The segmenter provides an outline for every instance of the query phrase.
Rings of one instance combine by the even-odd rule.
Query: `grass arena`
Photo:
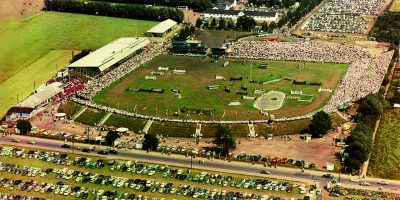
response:
[[[216,62],[208,57],[200,57],[165,55],[161,55],[150,61],[109,86],[97,94],[93,99],[94,103],[146,115],[168,118],[215,120],[267,119],[271,114],[275,117],[295,116],[309,113],[323,107],[333,93],[319,91],[320,88],[330,89],[333,91],[348,69],[349,64],[288,61],[252,60],[222,58]]]

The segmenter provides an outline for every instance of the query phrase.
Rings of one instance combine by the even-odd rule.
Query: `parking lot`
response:
[[[146,199],[161,198],[172,199],[188,199],[195,198],[218,199],[231,199],[235,196],[239,199],[277,199],[273,197],[294,198],[302,198],[308,191],[305,185],[298,183],[290,183],[286,181],[221,173],[185,169],[131,161],[103,160],[93,156],[77,157],[77,155],[72,155],[55,152],[50,152],[27,149],[18,149],[3,147],[0,154],[0,192],[4,193],[37,196],[54,199],[61,195],[67,199],[76,197],[94,199]]]

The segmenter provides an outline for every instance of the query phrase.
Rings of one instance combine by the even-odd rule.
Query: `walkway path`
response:
[[[155,120],[148,120],[146,123],[146,124],[143,129],[142,132],[142,133],[147,134],[151,126],[154,121]]]
[[[83,108],[75,114],[72,118],[74,120],[75,120],[82,114],[86,111],[88,107],[85,107]]]
[[[102,126],[109,118],[112,114],[113,113],[107,113],[100,121],[97,125],[100,126]]]

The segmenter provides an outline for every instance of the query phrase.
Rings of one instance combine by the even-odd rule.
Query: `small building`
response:
[[[226,54],[226,48],[211,48],[211,56],[214,57],[224,57]]]
[[[161,22],[147,31],[145,35],[148,37],[163,37],[169,33],[176,27],[177,24],[178,23],[170,19],[168,19],[166,20]]]
[[[11,108],[7,111],[7,112],[5,116],[6,121],[12,120],[18,118],[24,119],[28,119],[30,118],[36,114],[36,110],[34,108],[26,107],[20,107],[16,106]]]
[[[63,69],[59,70],[57,74],[57,78],[64,78],[68,76],[68,68]]]
[[[58,82],[54,82],[47,85],[39,87],[36,91],[37,92],[33,94],[14,107],[22,107],[33,108],[35,109],[47,104],[47,103],[51,102],[53,97],[63,92],[62,83]]]
[[[260,22],[267,21],[272,21],[276,22],[278,17],[278,13],[276,12],[253,11],[235,10],[229,10],[213,9],[209,9],[204,12],[204,16],[206,19],[209,18],[220,18],[231,19],[235,22],[239,17],[246,16],[251,17],[255,20]]]

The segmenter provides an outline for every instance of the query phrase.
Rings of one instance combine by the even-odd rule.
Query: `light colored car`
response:
[[[360,182],[360,179],[356,178],[351,178],[350,181],[353,182]]]
[[[365,186],[370,186],[370,183],[369,183],[365,181],[363,182],[361,182],[360,185]]]
[[[27,141],[27,144],[35,144],[35,141]]]
[[[317,189],[316,195],[321,195],[322,193],[322,189]]]
[[[376,183],[383,185],[388,185],[389,183],[389,182],[385,180],[381,180]]]

